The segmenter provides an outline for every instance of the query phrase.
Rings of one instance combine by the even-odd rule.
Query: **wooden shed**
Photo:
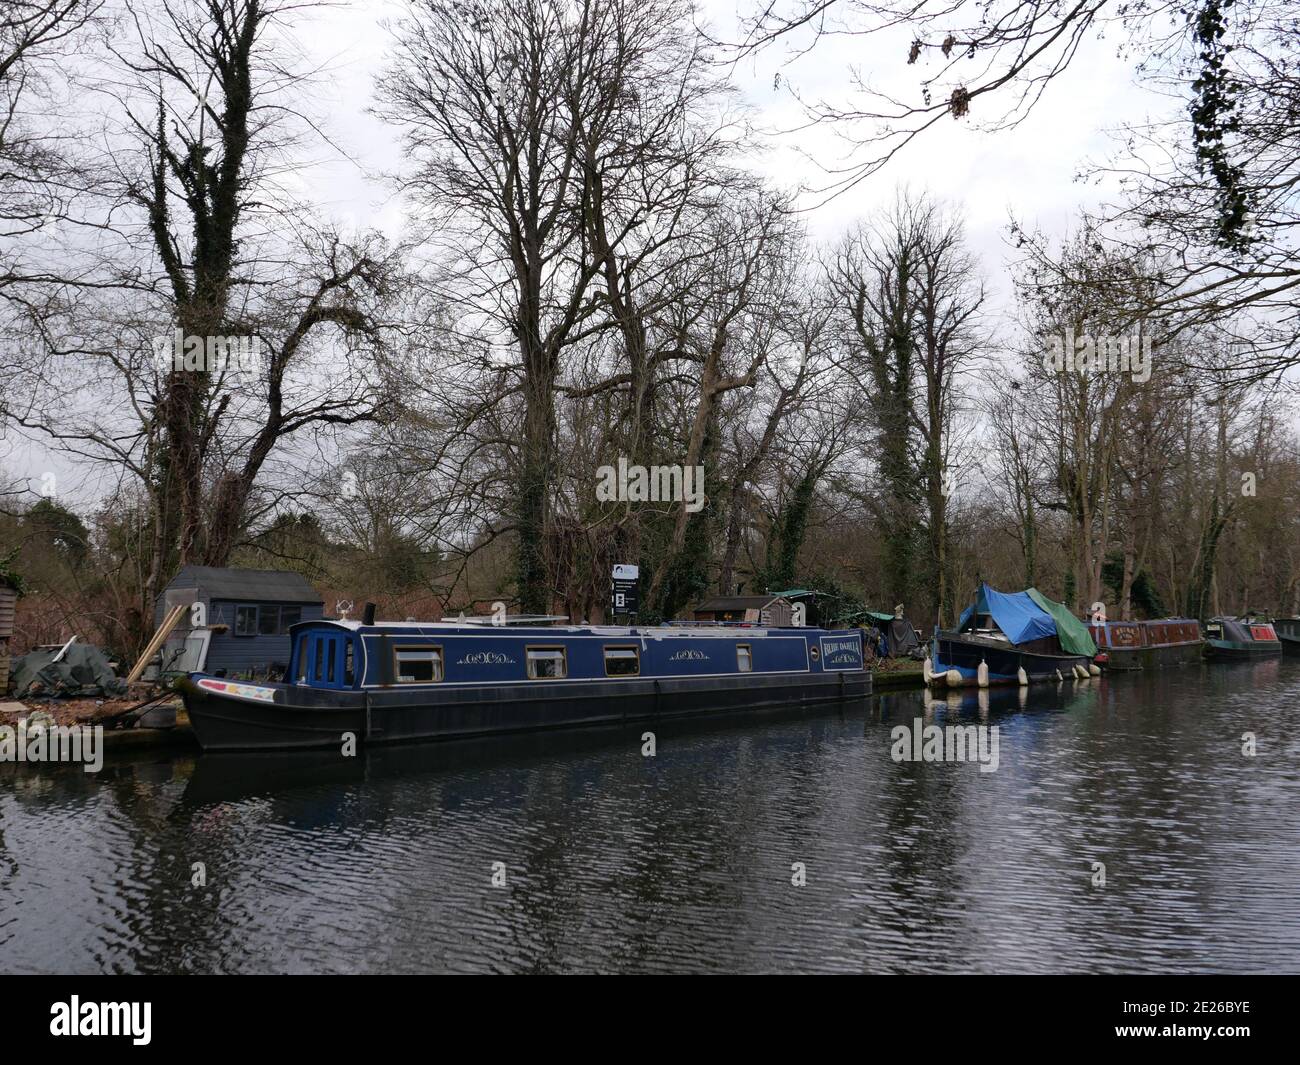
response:
[[[163,660],[167,669],[199,669],[232,677],[272,677],[288,665],[290,650],[289,628],[300,621],[320,620],[324,614],[322,598],[302,574],[286,571],[184,566],[160,594],[155,605],[155,624],[159,624],[175,606],[202,604],[202,609],[185,614],[166,644]]]
[[[700,603],[694,608],[693,614],[695,621],[710,622],[744,622],[772,627],[791,626],[793,618],[793,606],[790,600],[780,596],[765,594],[754,596],[726,596],[710,598]]]

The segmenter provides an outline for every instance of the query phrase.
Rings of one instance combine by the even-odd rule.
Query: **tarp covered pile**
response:
[[[959,629],[965,629],[973,615],[988,615],[1014,645],[1055,635],[1065,653],[1093,657],[1099,652],[1085,625],[1071,613],[1066,606],[1049,599],[1033,588],[1017,593],[1001,593],[982,583],[976,601],[961,614]]]
[[[15,698],[20,699],[41,696],[80,697],[113,697],[126,695],[128,685],[116,676],[103,653],[92,645],[74,643],[61,650],[44,650],[31,652],[14,660],[12,671]]]

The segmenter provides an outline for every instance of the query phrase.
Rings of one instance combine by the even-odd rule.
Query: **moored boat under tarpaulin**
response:
[[[966,684],[998,684],[1065,679],[1093,674],[1097,649],[1086,627],[1061,604],[1053,602],[1034,589],[1016,593],[1002,593],[981,582],[975,601],[963,612],[956,630],[936,632],[932,645],[932,672],[937,681]]]

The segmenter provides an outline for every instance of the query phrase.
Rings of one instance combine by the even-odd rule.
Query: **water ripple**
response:
[[[984,695],[887,694],[853,710],[657,724],[658,756],[641,756],[641,727],[376,750],[350,761],[312,755],[147,759],[110,764],[103,773],[6,767],[0,773],[0,963],[7,972],[763,971],[928,972],[1294,971],[1300,964],[1300,834],[1300,730],[1295,722],[1300,666],[1272,661],[1242,668],[1218,666]],[[988,774],[971,764],[893,762],[890,729],[915,722],[998,725],[1000,768]],[[1256,756],[1242,754],[1245,733],[1255,735]]]

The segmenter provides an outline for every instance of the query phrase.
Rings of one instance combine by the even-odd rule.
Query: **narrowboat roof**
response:
[[[1193,618],[1178,616],[1144,619],[1134,619],[1126,620],[1114,618],[1108,618],[1103,622],[1088,620],[1085,624],[1092,625],[1150,625],[1176,623],[1199,623]]]
[[[565,626],[488,626],[466,622],[377,622],[370,624],[351,619],[321,619],[297,623],[292,629],[326,625],[365,635],[429,635],[440,634],[536,636],[541,635],[592,635],[610,637],[662,638],[667,636],[701,638],[743,638],[767,635],[774,631],[812,633],[830,631],[811,626],[795,627],[767,627],[724,625],[637,626],[571,625]]]

